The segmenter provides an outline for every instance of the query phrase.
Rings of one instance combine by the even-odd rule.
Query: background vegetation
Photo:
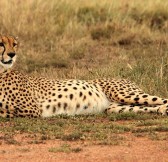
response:
[[[143,1],[139,0],[118,0],[120,1],[102,0],[84,0],[52,0],[48,1],[38,0],[12,0],[8,1],[2,0],[0,6],[4,9],[0,11],[1,18],[0,23],[0,33],[19,36],[20,40],[20,47],[18,61],[16,68],[27,73],[33,73],[36,75],[43,75],[54,78],[73,78],[86,79],[106,77],[127,78],[135,82],[148,92],[167,97],[167,85],[168,79],[167,75],[168,57],[167,45],[168,39],[168,0],[147,0]]]
[[[168,0],[117,0],[84,0],[50,0],[46,1],[42,0],[1,0],[0,3],[1,8],[0,13],[0,33],[19,36],[20,42],[20,47],[17,65],[14,68],[28,74],[48,77],[51,78],[75,78],[82,79],[105,78],[113,77],[118,78],[126,78],[135,82],[148,93],[157,95],[168,98],[168,5]],[[90,133],[90,139],[97,139],[101,141],[103,139],[111,139],[113,135],[111,131],[117,129],[119,133],[126,132],[137,132],[136,126],[139,127],[137,123],[130,126],[113,126],[113,122],[108,128],[105,122],[98,126],[99,121],[92,130],[93,125],[88,125],[96,119],[103,120],[101,116],[85,117],[85,125],[81,127],[81,131],[69,136],[61,130],[60,134],[53,134],[56,128],[45,126],[46,121],[36,120],[29,121],[21,119],[10,122],[15,124],[14,128],[24,132],[29,132],[29,127],[25,124],[31,125],[30,132],[36,131],[43,134],[42,129],[51,133],[50,140],[54,135],[54,138],[61,138],[62,140],[86,138],[82,131]],[[140,132],[156,132],[160,130],[168,131],[167,120],[162,117],[156,118],[152,115],[148,122],[141,121],[143,126],[158,125],[158,129],[145,127],[144,131],[139,130]],[[83,122],[83,117],[79,118],[66,118],[66,122],[73,124],[73,129],[80,130],[78,123]],[[70,130],[65,125],[65,121],[61,122],[64,118],[63,116],[58,124],[58,130],[63,124],[65,132]],[[8,128],[8,122],[2,119],[1,123],[6,122],[5,129],[2,127],[1,131],[14,131]],[[106,130],[106,134],[100,134],[92,137],[92,133]],[[130,115],[124,115],[118,120],[125,119]],[[118,118],[118,115],[114,116],[112,114],[112,118]],[[131,120],[137,117],[131,115]],[[111,116],[105,120],[111,121]],[[32,128],[32,122],[37,124]],[[52,123],[52,120],[48,119],[48,123]],[[163,124],[165,124],[162,129],[159,127]],[[55,118],[56,122],[59,119]],[[39,122],[43,124],[40,126]],[[45,134],[44,138],[47,138]]]

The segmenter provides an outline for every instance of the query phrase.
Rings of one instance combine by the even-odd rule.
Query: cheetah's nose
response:
[[[11,52],[12,53],[7,53],[8,56],[12,58],[15,56],[15,53]]]

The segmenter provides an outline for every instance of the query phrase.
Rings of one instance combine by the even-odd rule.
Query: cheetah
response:
[[[113,79],[101,79],[85,81],[86,80],[75,80],[71,79],[67,80],[61,80],[57,79],[53,80],[41,77],[31,77],[20,72],[13,70],[12,68],[16,60],[18,45],[18,40],[11,36],[0,36],[0,116],[3,117],[13,118],[14,117],[50,117],[59,114],[75,115],[78,114],[93,114],[102,112],[111,113],[119,113],[132,111],[135,112],[155,112],[160,114],[167,115],[168,113],[168,104],[167,106],[168,99],[163,99],[159,97],[150,95],[145,93],[137,86],[133,83],[129,81],[123,79],[119,80]]]

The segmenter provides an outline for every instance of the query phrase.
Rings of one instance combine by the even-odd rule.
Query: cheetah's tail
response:
[[[168,99],[164,99],[157,96],[153,96],[145,93],[141,94],[137,93],[138,94],[134,93],[130,93],[130,94],[124,96],[123,94],[118,94],[117,101],[119,101],[121,103],[131,104],[142,105],[162,105],[168,103]]]

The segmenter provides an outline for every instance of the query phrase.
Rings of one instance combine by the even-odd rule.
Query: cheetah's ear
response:
[[[21,46],[20,45],[19,39],[18,36],[15,36],[14,38],[16,42],[17,40],[17,47]]]
[[[19,37],[17,36],[13,38],[16,38],[14,39],[18,41]]]

